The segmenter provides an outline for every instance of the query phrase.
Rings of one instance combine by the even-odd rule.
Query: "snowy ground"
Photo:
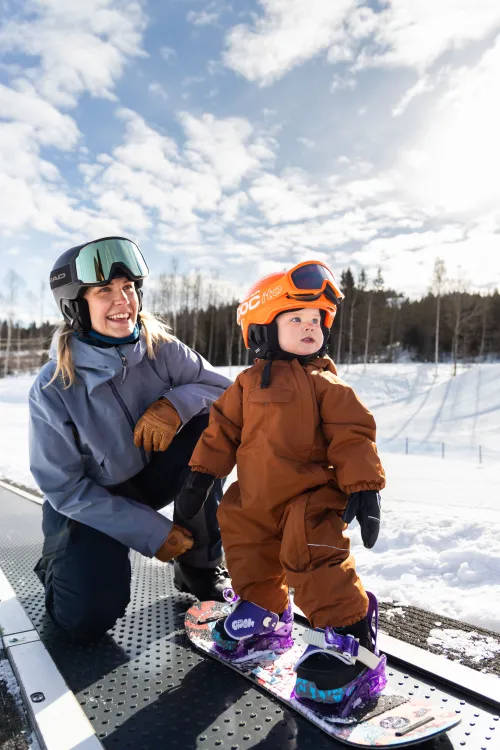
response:
[[[4,652],[0,646],[0,750],[42,750],[34,734],[30,730],[26,713],[17,681]]]
[[[364,373],[362,365],[340,370],[340,375],[351,384],[374,413],[378,424],[379,444],[388,479],[387,489],[383,493],[383,522],[377,546],[369,552],[362,547],[358,530],[353,523],[350,533],[358,569],[366,586],[378,595],[489,629],[500,632],[500,452],[500,365],[483,365],[461,370],[453,379],[450,366],[441,366],[436,374],[433,366],[418,364],[370,365]],[[0,379],[0,475],[21,484],[34,487],[28,466],[27,445],[27,393],[32,377]],[[405,437],[409,437],[410,455],[405,455]],[[478,463],[478,445],[482,446],[483,464]],[[445,459],[441,458],[441,442],[445,442]],[[232,367],[231,376],[235,377],[237,370]]]

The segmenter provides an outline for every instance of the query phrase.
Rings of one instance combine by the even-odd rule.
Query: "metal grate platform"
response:
[[[126,615],[104,639],[90,647],[69,645],[62,640],[45,612],[42,587],[32,570],[41,550],[41,507],[0,487],[0,565],[69,686],[75,694],[105,748],[132,748],[136,750],[158,750],[159,746],[182,750],[191,748],[241,750],[248,748],[294,750],[329,750],[346,747],[330,739],[302,718],[283,708],[238,675],[191,649],[183,632],[184,613],[193,600],[188,596],[179,594],[173,587],[171,567],[133,553],[132,601]],[[420,745],[421,750],[500,750],[500,721],[492,708],[472,700],[457,691],[445,690],[416,672],[402,671],[390,664],[389,683],[404,693],[454,705],[463,722],[446,736]]]

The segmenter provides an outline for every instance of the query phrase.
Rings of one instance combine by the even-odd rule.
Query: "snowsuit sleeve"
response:
[[[335,469],[339,488],[347,494],[364,490],[381,490],[385,485],[385,474],[378,455],[375,442],[376,436],[376,427],[374,417],[349,386],[339,378],[326,372],[318,381],[318,397],[323,433],[328,443],[328,460]]]
[[[189,463],[192,470],[208,473],[220,478],[228,476],[236,464],[236,453],[241,441],[241,433],[243,421],[242,410],[242,386],[241,381],[242,373],[236,380],[212,406],[210,413],[209,425],[202,434],[196,446]]]
[[[178,340],[174,339],[163,347],[162,355],[166,360],[171,387],[160,395],[167,399],[176,410],[185,425],[192,417],[209,412],[212,403],[225,391],[232,381],[219,373],[199,354]]]
[[[86,475],[84,459],[76,444],[72,423],[67,410],[56,388],[51,386],[44,391],[36,382],[30,392],[29,404],[30,418],[29,433],[30,469],[37,484],[54,509],[66,516],[108,534],[123,544],[149,557],[153,556],[166,539],[172,526],[171,521],[149,507],[120,495],[113,495]]]

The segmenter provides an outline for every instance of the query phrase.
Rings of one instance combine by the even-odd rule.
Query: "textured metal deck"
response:
[[[125,615],[102,641],[91,647],[69,645],[61,639],[45,612],[42,587],[32,570],[41,550],[41,507],[7,490],[0,488],[0,565],[69,686],[73,690],[105,748],[131,748],[138,750],[217,748],[236,750],[251,748],[293,750],[345,748],[299,717],[249,685],[245,679],[191,649],[183,632],[183,616],[193,599],[177,592],[173,587],[171,567],[133,553],[132,601]],[[462,718],[462,723],[446,736],[419,745],[422,750],[500,750],[500,720],[493,709],[455,691],[444,689],[416,672],[402,671],[390,664],[389,683],[404,693],[452,705]]]

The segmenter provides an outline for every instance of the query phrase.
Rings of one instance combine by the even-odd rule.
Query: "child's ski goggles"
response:
[[[287,296],[300,301],[314,301],[320,298],[323,293],[328,298],[334,303],[338,304],[342,301],[344,297],[337,284],[335,277],[327,266],[321,262],[317,261],[306,261],[293,268],[285,274],[284,279],[288,283]]]

